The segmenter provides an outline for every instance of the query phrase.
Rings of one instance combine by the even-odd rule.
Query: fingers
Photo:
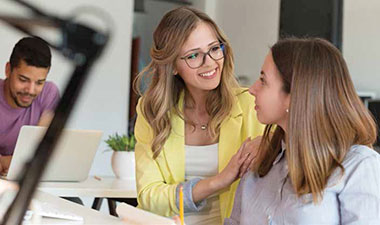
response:
[[[248,170],[252,169],[254,161],[257,155],[261,140],[261,137],[256,137],[255,139],[247,141],[248,139],[244,142],[244,148],[242,151],[245,157],[241,157],[244,158],[244,161],[239,171],[239,177],[242,177]]]
[[[235,155],[239,160],[241,159],[243,148],[244,150],[245,142],[243,142],[243,143],[240,147]]]
[[[246,159],[246,155],[244,155],[242,154],[246,144],[247,144],[250,139],[251,138],[247,138],[242,144],[235,155],[231,159],[229,164],[233,165],[233,167],[239,166],[238,167],[239,170],[242,164]]]
[[[176,225],[181,225],[181,221],[179,216],[178,215],[174,215],[176,216],[173,216],[173,219]]]
[[[241,158],[241,157],[246,155],[245,153],[244,155],[245,149],[245,147],[250,140],[251,140],[249,136],[242,144],[239,149],[237,153],[236,154],[239,158],[240,160]]]
[[[256,142],[260,143],[262,139],[262,136],[258,136],[256,137],[251,141]]]
[[[3,180],[0,180],[0,194],[1,194],[6,191],[9,190],[18,190],[18,185],[12,182],[7,181]]]
[[[242,145],[243,149],[241,150],[243,155],[249,155],[247,154],[252,153],[250,145],[251,146],[253,146],[255,142],[256,139],[254,139],[252,140],[249,136],[243,143]]]
[[[249,151],[248,153],[244,153],[244,155],[242,154],[239,160],[240,168],[241,171],[245,171],[248,168],[255,157],[255,155],[250,153]],[[243,146],[246,148],[247,148],[247,145]]]
[[[236,178],[239,177],[243,176],[248,169],[255,156],[255,154],[251,154],[251,151],[247,151],[247,147],[251,141],[252,142],[251,138],[249,136],[242,144],[235,155],[233,157],[230,161],[229,166],[234,172],[233,173]]]
[[[239,173],[239,177],[241,177],[250,170],[252,170],[254,163],[255,163],[256,155],[250,154],[249,154],[245,161],[244,160],[243,164],[240,169]]]
[[[248,170],[248,169],[250,166],[254,158],[250,156],[252,155],[248,154],[247,158],[244,160],[243,164],[240,169],[239,172],[239,177],[242,177]]]

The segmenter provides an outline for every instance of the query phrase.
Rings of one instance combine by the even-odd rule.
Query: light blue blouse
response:
[[[268,174],[261,178],[252,172],[247,173],[241,180],[235,196],[235,200],[233,210],[230,218],[225,219],[225,225],[262,225],[266,224],[271,225],[339,225],[380,225],[380,155],[373,150],[365,146],[360,145],[356,145],[351,147],[342,164],[345,169],[344,175],[340,176],[340,171],[338,168],[328,181],[328,185],[323,194],[323,200],[317,204],[312,203],[312,194],[307,194],[297,198],[288,176],[287,161],[283,150],[274,162],[273,166]]]

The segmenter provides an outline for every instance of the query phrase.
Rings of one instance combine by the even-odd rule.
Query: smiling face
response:
[[[202,57],[204,52],[215,51],[220,45],[215,33],[211,26],[204,22],[199,22],[196,28],[191,33],[182,47],[179,56],[176,61],[175,65],[176,71],[184,81],[188,90],[192,93],[195,93],[201,91],[208,91],[217,88],[220,83],[221,75],[223,68],[224,58],[217,60],[212,59],[209,55],[205,55],[204,63],[198,68],[194,69],[189,67],[184,58],[198,57]]]
[[[25,108],[29,107],[35,99],[41,92],[45,83],[49,68],[43,68],[32,66],[27,65],[22,59],[18,66],[12,69],[11,68],[10,63],[7,63],[6,68],[6,75],[7,79],[5,83],[4,95],[9,105],[14,108],[19,108],[17,107]]]
[[[280,73],[277,68],[273,60],[272,54],[273,53],[269,52],[265,59],[261,72],[259,79],[249,88],[249,92],[256,97],[255,103],[256,103],[255,109],[257,112],[257,116],[259,121],[264,124],[276,124],[280,126],[285,130],[288,118],[286,110],[289,109],[290,95],[283,91],[283,82]]]

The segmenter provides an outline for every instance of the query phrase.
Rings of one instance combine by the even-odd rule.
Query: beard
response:
[[[22,108],[26,108],[31,107],[29,106],[33,103],[35,96],[36,98],[36,95],[32,95],[28,93],[17,92],[16,94],[15,94],[11,92],[11,95],[14,102],[18,107]],[[27,96],[31,97],[31,101],[28,103],[23,103],[16,97],[19,96]]]

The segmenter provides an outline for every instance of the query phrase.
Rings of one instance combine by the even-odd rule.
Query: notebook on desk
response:
[[[41,181],[81,181],[86,180],[102,136],[102,131],[92,130],[84,130],[64,129],[60,138],[51,157],[43,175]],[[19,133],[11,163],[6,178],[8,180],[15,180],[22,169],[24,163],[30,159],[34,154],[35,149],[48,128],[33,126],[23,126]]]
[[[140,225],[176,225],[175,221],[173,219],[164,217],[152,213],[132,206],[124,203],[120,203],[117,207],[116,211],[117,211],[118,216],[125,222],[129,224]]]

